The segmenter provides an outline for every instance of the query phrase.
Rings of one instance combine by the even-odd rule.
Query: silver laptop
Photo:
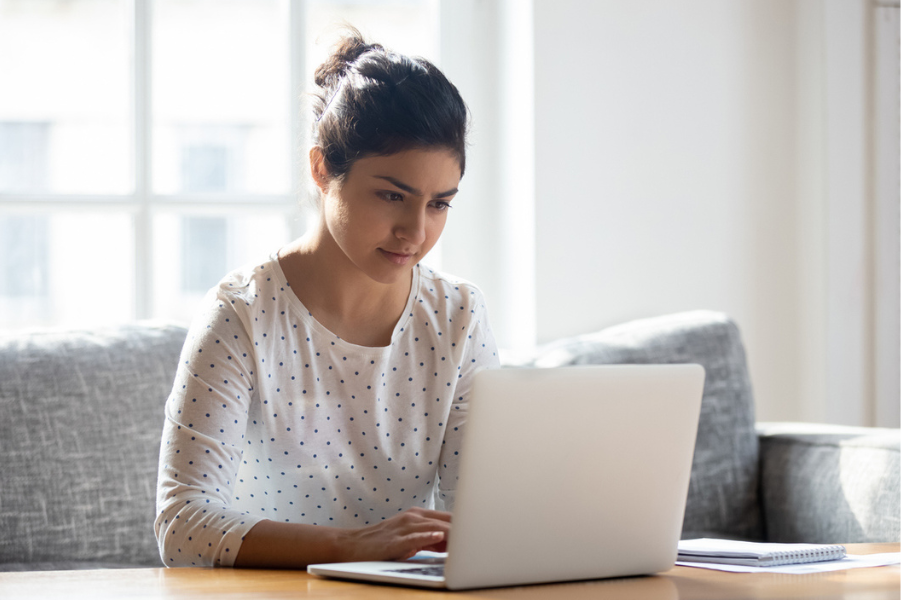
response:
[[[435,559],[310,565],[307,571],[317,575],[433,588],[468,589],[650,574],[674,567],[685,508],[704,381],[704,370],[699,364],[590,366],[549,369],[506,369],[481,371],[475,377],[463,445],[456,498],[446,559],[439,565]]]

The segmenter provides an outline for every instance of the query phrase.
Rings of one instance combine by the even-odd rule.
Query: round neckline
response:
[[[288,301],[289,305],[305,323],[320,334],[329,339],[336,345],[340,345],[358,353],[362,353],[382,355],[389,351],[395,346],[398,339],[405,331],[408,322],[412,315],[412,309],[419,296],[421,281],[421,266],[418,262],[413,269],[413,279],[407,301],[402,314],[392,332],[390,345],[384,346],[365,346],[352,343],[345,340],[327,328],[316,319],[294,292],[279,262],[279,248],[270,254],[272,269],[279,281],[280,286],[288,293]]]

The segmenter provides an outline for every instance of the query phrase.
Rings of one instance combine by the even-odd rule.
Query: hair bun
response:
[[[361,55],[372,50],[381,51],[385,49],[379,44],[368,44],[363,38],[362,34],[355,28],[351,27],[339,42],[329,58],[316,69],[314,79],[315,83],[322,88],[327,89],[335,87],[346,74],[349,68]]]

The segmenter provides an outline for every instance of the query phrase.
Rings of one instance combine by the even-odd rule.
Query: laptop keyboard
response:
[[[415,568],[393,569],[385,570],[385,572],[394,572],[406,574],[421,575],[437,577],[444,577],[444,566],[442,563],[441,565],[437,565],[425,567]]]

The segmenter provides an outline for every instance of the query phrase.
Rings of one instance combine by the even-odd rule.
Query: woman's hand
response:
[[[357,529],[342,530],[340,541],[342,561],[360,561],[405,560],[423,550],[442,552],[446,550],[446,542],[450,531],[451,513],[417,508],[413,508],[375,525]]]
[[[408,559],[420,550],[445,551],[450,527],[451,513],[413,508],[375,525],[356,529],[345,529],[305,524],[285,523],[268,520],[260,521],[245,535],[235,563],[235,567],[296,569],[319,563]]]

